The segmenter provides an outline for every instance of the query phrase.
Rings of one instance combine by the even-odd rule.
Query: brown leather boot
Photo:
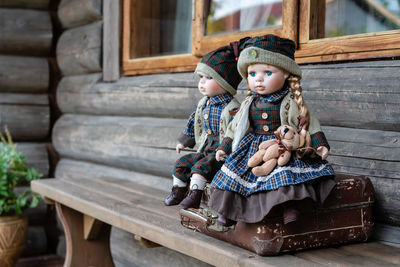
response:
[[[190,190],[188,194],[184,200],[183,199],[179,206],[184,209],[191,208],[193,208],[198,209],[202,198],[203,190],[199,190],[195,189],[196,190]]]
[[[164,201],[164,203],[166,206],[170,206],[179,204],[184,198],[186,195],[188,189],[186,186],[184,187],[173,186],[171,192],[166,198]]]

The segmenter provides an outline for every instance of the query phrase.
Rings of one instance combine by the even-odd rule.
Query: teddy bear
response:
[[[291,157],[291,152],[310,144],[311,140],[309,132],[303,129],[299,132],[293,127],[286,125],[281,125],[274,133],[276,139],[269,140],[262,142],[259,146],[259,150],[248,160],[248,166],[253,168],[252,173],[257,176],[266,176],[274,169],[276,165],[282,166],[288,163]],[[300,153],[305,154],[299,151],[298,157]],[[258,166],[262,161],[262,165]]]

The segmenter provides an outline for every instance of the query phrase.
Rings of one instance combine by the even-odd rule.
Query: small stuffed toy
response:
[[[299,134],[295,128],[287,125],[281,125],[274,133],[276,139],[269,140],[262,142],[259,146],[259,151],[257,152],[249,159],[248,164],[249,167],[253,167],[252,173],[257,176],[266,176],[274,169],[277,164],[280,166],[286,165],[289,161],[291,157],[291,152],[295,150],[304,146],[305,144],[310,142],[310,136],[308,132],[303,129]],[[261,166],[257,166],[262,162],[264,162]]]

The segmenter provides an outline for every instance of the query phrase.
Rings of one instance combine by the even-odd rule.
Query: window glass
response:
[[[326,0],[325,29],[325,37],[331,37],[375,32],[399,29],[400,27],[400,1],[394,0]]]
[[[205,10],[207,17],[207,23],[205,33],[208,35],[219,33],[243,31],[282,25],[282,0],[210,0],[206,2]]]
[[[135,0],[132,9],[132,49],[131,54],[133,58],[147,57],[152,56],[164,56],[169,55],[191,53],[191,48],[192,28],[191,24],[192,20],[192,1],[182,0]]]

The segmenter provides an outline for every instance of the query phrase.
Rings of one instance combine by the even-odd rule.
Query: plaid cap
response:
[[[237,88],[242,79],[238,71],[237,65],[237,61],[240,53],[244,47],[245,41],[251,38],[247,37],[237,42],[234,42],[227,46],[221,47],[210,52],[203,57],[200,63],[198,63],[195,73],[206,75],[211,77],[216,80],[218,84],[228,92],[235,96]]]
[[[247,40],[244,45],[245,48],[242,52],[238,61],[238,68],[239,72],[244,79],[247,79],[247,69],[250,64],[262,63],[277,66],[297,76],[301,77],[301,70],[294,60],[295,44],[292,40],[269,34],[269,35],[255,37]]]

